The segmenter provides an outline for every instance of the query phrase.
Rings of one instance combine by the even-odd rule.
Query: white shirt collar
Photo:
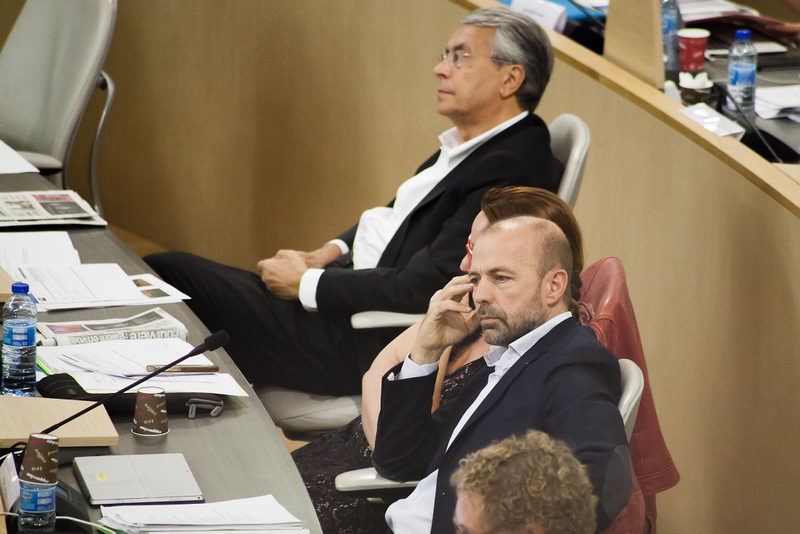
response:
[[[503,374],[524,354],[529,350],[542,338],[556,326],[572,316],[571,312],[564,312],[549,320],[535,329],[519,338],[510,344],[508,348],[500,346],[491,346],[488,352],[484,355],[484,359],[487,365],[495,368],[495,373]]]
[[[441,144],[441,150],[448,153],[451,158],[480,144],[500,131],[504,130],[525,118],[530,113],[526,110],[518,115],[479,135],[465,142],[462,140],[457,128],[454,127],[442,133],[439,137]]]

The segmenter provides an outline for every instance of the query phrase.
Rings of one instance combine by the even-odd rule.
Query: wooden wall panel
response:
[[[438,147],[437,135],[450,125],[435,113],[435,58],[466,11],[447,2],[414,1],[398,3],[349,0],[338,2],[298,1],[218,0],[122,0],[106,69],[118,84],[118,94],[101,151],[102,196],[109,220],[165,246],[187,250],[245,268],[283,248],[314,248],[355,223],[361,210],[390,201],[396,188]]]
[[[800,488],[800,471],[793,458],[800,432],[793,423],[800,404],[796,388],[800,374],[796,350],[800,343],[800,281],[795,274],[800,270],[800,220],[731,167],[645,109],[638,106],[560,60],[539,111],[548,121],[564,111],[578,114],[588,123],[592,137],[586,172],[575,210],[584,233],[588,263],[609,255],[620,257],[625,266],[648,362],[653,391],[664,434],[683,480],[659,498],[659,532],[786,532],[795,530],[800,516],[793,497]]]

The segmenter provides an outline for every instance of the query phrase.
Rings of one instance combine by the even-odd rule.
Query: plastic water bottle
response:
[[[27,396],[34,396],[36,380],[36,336],[37,314],[36,306],[29,294],[29,286],[25,283],[13,283],[12,288],[13,295],[8,299],[3,308],[2,382],[2,393],[6,395]]]
[[[20,532],[50,532],[54,531],[56,519],[56,484],[46,484],[34,483],[20,480],[20,504],[18,525]]]
[[[678,18],[678,10],[676,0],[661,0],[661,13],[662,27],[663,49],[663,56],[664,66],[666,71],[679,71],[679,53],[677,32]]]
[[[55,530],[56,516],[56,501],[58,474],[58,437],[53,435],[40,433],[31,433],[19,469],[18,477],[20,489],[19,520],[19,532],[51,532]]]
[[[736,30],[736,39],[729,51],[728,76],[728,91],[731,96],[739,105],[742,111],[751,121],[755,119],[755,97],[757,54],[754,46],[750,39],[750,30]],[[738,115],[735,104],[728,97],[726,107]]]

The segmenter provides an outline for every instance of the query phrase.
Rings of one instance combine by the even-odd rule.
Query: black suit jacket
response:
[[[617,405],[621,392],[619,365],[615,356],[598,342],[592,330],[568,319],[555,327],[532,347],[502,378],[472,416],[448,449],[447,442],[462,416],[484,387],[493,368],[485,368],[467,385],[462,395],[430,414],[435,374],[422,378],[390,381],[384,378],[381,409],[373,461],[379,473],[389,478],[400,480],[421,479],[438,468],[437,486],[432,533],[453,532],[452,518],[457,498],[448,481],[461,460],[469,453],[512,435],[522,436],[530,429],[540,430],[567,443],[578,458],[587,468],[595,493],[600,499],[597,510],[599,530],[605,528],[628,502],[633,487],[632,472],[624,427]]]
[[[540,187],[556,193],[564,167],[551,154],[549,132],[546,125],[538,116],[532,114],[481,145],[437,184],[404,221],[388,244],[376,268],[354,270],[348,254],[328,265],[319,282],[316,295],[319,312],[347,315],[366,310],[380,310],[419,313],[426,311],[430,296],[459,273],[458,269],[473,220],[480,210],[480,200],[487,189],[497,186],[517,185]],[[352,247],[357,225],[338,237]],[[438,157],[438,151],[419,168],[418,172],[432,165]]]

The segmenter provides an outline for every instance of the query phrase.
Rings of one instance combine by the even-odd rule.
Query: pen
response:
[[[194,372],[192,373],[203,372],[210,373],[219,371],[219,367],[214,365],[201,365],[193,366],[176,366],[163,372],[168,373],[187,373]],[[145,369],[149,372],[153,372],[165,366],[162,365],[147,365]]]

